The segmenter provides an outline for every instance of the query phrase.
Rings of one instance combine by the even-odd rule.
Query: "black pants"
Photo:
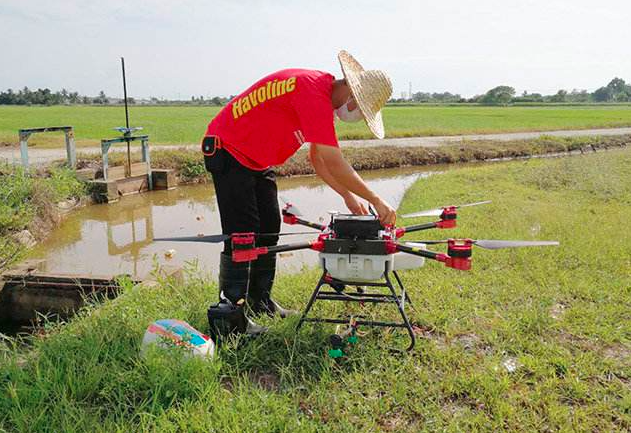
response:
[[[223,149],[219,149],[211,156],[204,156],[206,169],[211,172],[215,188],[223,234],[229,234],[245,232],[266,233],[276,233],[280,231],[281,219],[277,196],[276,176],[272,169],[257,171],[249,169],[240,164],[230,153]],[[257,238],[257,246],[269,246],[276,245],[278,241],[278,236],[261,236]],[[232,247],[229,239],[224,245],[224,253],[231,254]]]

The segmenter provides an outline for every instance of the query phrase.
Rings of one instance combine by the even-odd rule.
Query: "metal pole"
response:
[[[126,84],[125,65],[124,61],[124,57],[121,57],[122,75],[123,79],[124,97],[125,110],[126,126],[126,131],[124,135],[126,136],[127,148],[127,177],[131,176],[131,161],[130,142],[129,138],[130,133],[129,128],[129,121],[128,106]]]
[[[28,156],[28,139],[30,134],[21,132],[19,132],[20,144],[21,158],[22,164],[25,169],[27,169],[29,165]]]
[[[65,137],[67,157],[68,163],[71,168],[76,169],[76,150],[75,146],[74,133],[72,128],[65,130]]]
[[[148,140],[141,140],[141,149],[143,162],[145,162],[147,167],[148,185],[148,190],[153,190],[153,183],[151,167]]]

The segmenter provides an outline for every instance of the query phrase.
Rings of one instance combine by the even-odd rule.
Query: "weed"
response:
[[[26,170],[22,168],[3,164],[0,168],[0,240],[4,246],[0,251],[0,262],[6,267],[17,258],[16,247],[19,251],[18,245],[12,238],[13,234],[21,230],[28,229],[38,238],[42,239],[59,220],[59,215],[55,205],[59,201],[70,198],[80,198],[86,194],[85,184],[75,177],[74,171],[60,167],[52,167],[41,173]]]

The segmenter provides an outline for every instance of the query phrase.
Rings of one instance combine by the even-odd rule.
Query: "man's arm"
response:
[[[396,214],[393,208],[372,191],[344,158],[339,148],[334,146],[320,145],[313,143],[310,149],[310,157],[316,171],[329,185],[344,197],[344,193],[349,192],[354,194],[366,200],[374,206],[380,218],[382,224],[394,224],[396,219]],[[328,180],[325,176],[329,176]]]
[[[359,201],[355,195],[335,179],[335,178],[328,170],[325,163],[318,153],[316,145],[312,144],[310,147],[309,156],[311,162],[318,176],[322,179],[343,198],[348,209],[354,214],[358,214],[363,215],[369,213],[364,205],[364,204]]]

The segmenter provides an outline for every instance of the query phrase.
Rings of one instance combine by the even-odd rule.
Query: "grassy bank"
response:
[[[623,147],[631,143],[631,136],[575,137],[544,137],[532,140],[498,141],[467,141],[430,148],[416,146],[410,147],[370,147],[364,148],[342,147],[344,155],[356,170],[368,170],[386,168],[481,161],[500,158],[511,158],[586,150],[587,151]],[[200,151],[183,148],[178,150],[153,150],[151,154],[152,167],[159,168],[174,169],[181,183],[207,182],[209,178],[204,167],[203,158]],[[283,165],[277,168],[278,175],[285,176],[315,174],[308,159],[306,150],[301,150]],[[95,155],[79,154],[79,166],[100,169],[100,156]],[[124,165],[126,156],[122,153],[113,153],[110,157],[110,165]],[[140,161],[140,154],[135,152],[134,157],[136,161]]]
[[[383,112],[388,137],[447,135],[568,129],[606,128],[610,127],[631,126],[631,105],[621,106],[486,107],[480,106],[432,106],[386,107]],[[69,125],[74,126],[78,145],[98,145],[101,139],[112,137],[118,134],[111,129],[124,123],[124,107],[64,106],[43,107],[0,106],[0,144],[16,144],[18,140],[17,132],[19,128]],[[219,107],[170,106],[164,107],[131,106],[131,124],[145,127],[143,132],[149,134],[152,144],[183,144],[198,143],[208,123],[218,111]],[[339,139],[373,138],[363,123],[352,124],[339,122],[336,126]],[[63,146],[63,134],[38,134],[31,137],[29,144],[37,146]]]
[[[388,332],[369,332],[349,358],[337,364],[325,355],[330,328],[306,326],[296,335],[293,321],[263,321],[272,327],[269,333],[254,341],[228,345],[212,363],[184,362],[177,352],[152,352],[146,361],[138,356],[143,331],[150,321],[167,316],[182,319],[205,331],[205,309],[216,297],[216,285],[191,276],[184,285],[167,280],[152,288],[130,287],[118,298],[96,309],[86,309],[74,321],[35,338],[29,355],[8,347],[0,351],[0,430],[17,431],[423,431],[624,431],[631,429],[631,320],[629,295],[631,281],[631,150],[627,149],[554,160],[527,160],[451,171],[419,181],[407,194],[401,212],[445,204],[491,199],[492,205],[462,210],[458,230],[430,233],[432,237],[456,236],[515,239],[559,239],[561,248],[493,251],[475,250],[473,271],[459,272],[434,263],[402,274],[416,307],[410,314],[421,330],[417,349],[409,355],[388,353],[387,346],[405,343],[401,336]],[[280,277],[275,290],[278,299],[289,306],[303,309],[318,272],[306,271],[300,274]],[[503,364],[510,359],[517,368],[510,374]],[[375,311],[368,307],[361,313],[372,315]]]
[[[56,204],[69,199],[81,199],[87,192],[85,184],[76,178],[73,171],[59,167],[51,167],[39,172],[32,171],[28,172],[19,167],[0,165],[0,271],[18,259],[25,248],[16,238],[17,234],[24,230],[28,230],[32,235],[34,240],[42,239],[60,220],[60,210]]]

